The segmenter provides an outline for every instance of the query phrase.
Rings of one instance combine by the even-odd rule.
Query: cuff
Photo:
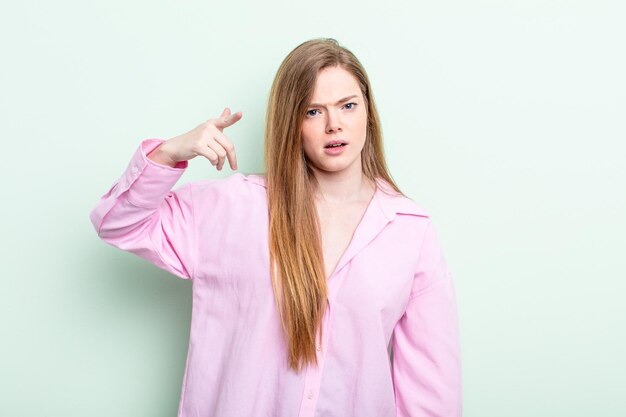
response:
[[[146,208],[157,208],[185,171],[188,165],[188,161],[181,161],[177,163],[176,167],[172,167],[159,164],[149,159],[147,155],[158,146],[165,141],[160,139],[144,139],[133,156],[121,178],[117,190],[120,195],[123,191],[128,191],[128,199],[133,205]]]

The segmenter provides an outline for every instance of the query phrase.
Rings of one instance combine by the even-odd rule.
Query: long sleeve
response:
[[[393,348],[393,375],[398,417],[460,417],[462,413],[462,397],[460,347],[456,295],[451,273],[446,264],[432,221],[428,222],[425,233],[419,260],[419,265],[414,277],[411,295],[404,314],[396,325],[392,344]]]
[[[193,277],[196,252],[194,224],[194,214],[191,184],[187,184],[176,190],[171,190],[188,166],[187,161],[179,162],[175,168],[157,164],[146,156],[164,141],[159,139],[147,139],[142,141],[122,175],[100,199],[90,213],[90,219],[99,237],[108,244],[123,250],[128,251],[183,279],[189,279]]]

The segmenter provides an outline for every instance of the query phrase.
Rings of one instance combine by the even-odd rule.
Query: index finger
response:
[[[232,125],[238,121],[242,118],[242,113],[240,110],[239,112],[232,114],[223,116],[217,119],[216,119],[214,123],[217,128],[221,130]]]

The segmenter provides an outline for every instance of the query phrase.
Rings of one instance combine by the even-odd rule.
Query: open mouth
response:
[[[325,148],[333,148],[342,147],[348,145],[345,143],[336,143],[338,144],[333,144],[325,146]]]

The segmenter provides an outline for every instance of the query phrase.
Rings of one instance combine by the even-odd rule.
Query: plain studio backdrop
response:
[[[236,145],[240,173],[262,171],[263,123],[270,84],[281,61],[297,44],[314,37],[333,37],[355,53],[369,73],[382,120],[386,154],[393,177],[405,193],[429,211],[436,225],[457,286],[462,344],[464,411],[466,417],[594,416],[611,417],[626,416],[624,354],[626,350],[626,165],[625,6],[620,1],[346,1],[285,2],[103,1],[2,2],[0,12],[0,94],[3,196],[0,207],[2,270],[0,292],[0,416],[126,417],[176,415],[188,344],[192,286],[141,259],[100,242],[87,215],[122,172],[143,138],[172,138],[219,114],[225,106],[244,113],[242,121],[225,131]],[[205,159],[195,158],[178,184],[233,174],[227,163],[220,173]]]

